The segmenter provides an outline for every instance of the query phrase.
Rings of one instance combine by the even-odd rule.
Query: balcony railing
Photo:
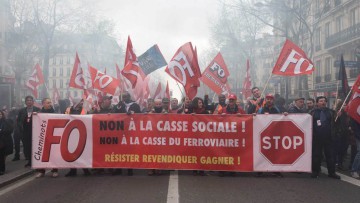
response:
[[[360,23],[359,23],[352,26],[334,34],[329,36],[326,40],[325,43],[325,48],[329,48],[346,42],[353,39],[360,38]]]
[[[315,82],[318,83],[322,82],[321,81],[321,76],[316,76],[315,78]]]

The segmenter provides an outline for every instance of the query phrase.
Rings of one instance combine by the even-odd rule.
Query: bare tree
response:
[[[254,16],[248,15],[239,9],[233,9],[237,6],[232,2],[224,1],[220,10],[219,18],[215,20],[211,28],[212,32],[212,47],[221,51],[226,61],[229,68],[234,74],[232,74],[230,79],[237,92],[241,86],[241,79],[245,72],[246,59],[254,60],[254,54],[256,42],[257,39],[264,30],[265,26],[256,18]],[[242,0],[238,2],[249,7],[251,3],[250,0]],[[251,75],[255,77],[255,73]],[[254,72],[253,68],[251,71]]]

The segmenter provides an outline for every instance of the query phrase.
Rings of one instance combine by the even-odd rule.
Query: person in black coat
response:
[[[129,115],[136,113],[141,113],[141,110],[139,105],[135,102],[131,100],[131,95],[127,92],[123,92],[119,97],[119,103],[115,106],[113,108],[111,112],[112,113],[125,113]],[[115,169],[112,174],[114,175],[118,175],[122,174],[122,169]],[[133,174],[133,169],[128,169],[128,176],[132,176]]]
[[[9,155],[13,153],[13,141],[11,135],[11,134],[13,130],[13,125],[11,120],[5,118],[5,113],[1,109],[0,114],[0,175],[3,175],[5,172],[5,164],[6,156]]]
[[[300,97],[300,98],[295,99],[295,103],[288,109],[288,113],[305,113],[304,108],[305,102],[304,104],[305,98]]]
[[[25,100],[26,107],[23,108],[19,110],[19,113],[17,119],[17,126],[19,131],[22,136],[23,141],[24,153],[25,157],[28,161],[28,163],[24,166],[27,167],[31,167],[31,156],[32,136],[32,116],[33,112],[39,112],[40,110],[39,108],[34,106],[34,100],[32,96],[27,96],[26,95]]]

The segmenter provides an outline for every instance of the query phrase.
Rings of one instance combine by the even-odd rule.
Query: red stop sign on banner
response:
[[[272,121],[260,134],[260,142],[261,154],[268,160],[273,164],[284,164],[288,165],[293,164],[297,160],[304,154],[305,150],[305,139],[304,132],[295,124],[291,121]]]

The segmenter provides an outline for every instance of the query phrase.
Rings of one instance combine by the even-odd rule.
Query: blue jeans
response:
[[[351,171],[354,172],[360,172],[360,140],[356,139],[357,151],[357,153],[354,160]]]

